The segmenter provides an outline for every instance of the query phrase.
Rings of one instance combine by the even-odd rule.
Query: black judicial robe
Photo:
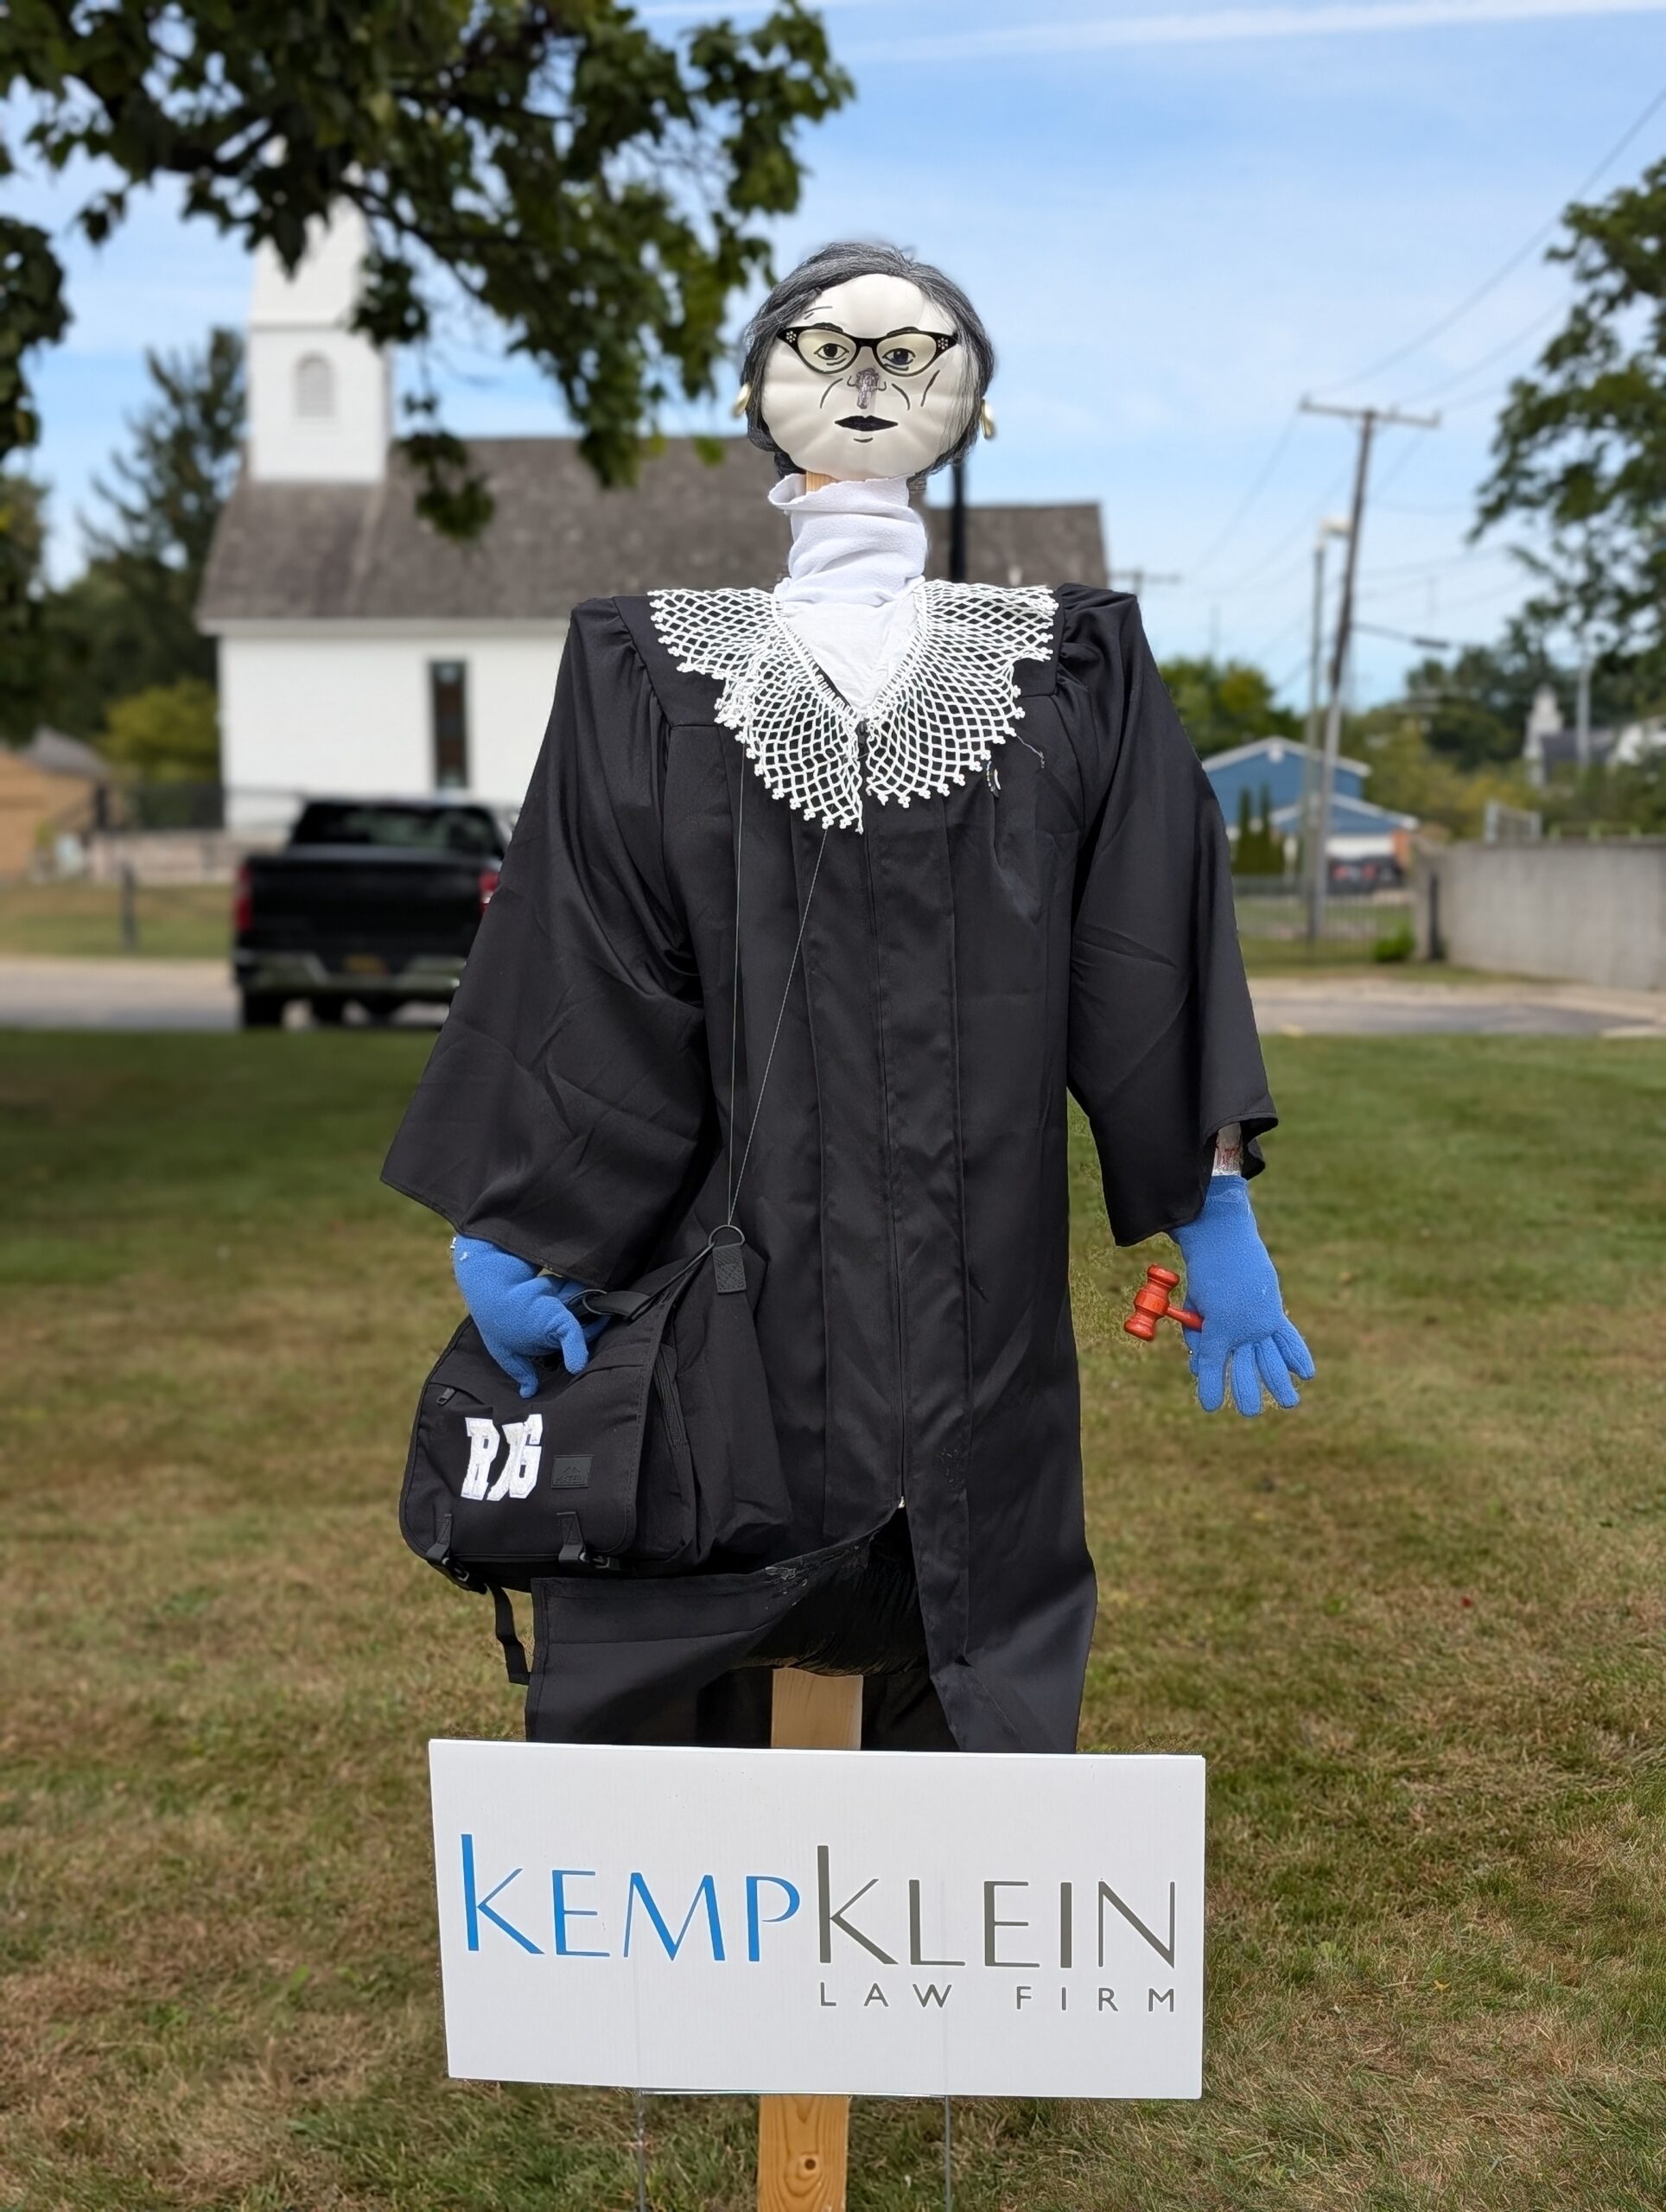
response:
[[[741,865],[738,1130],[744,1143],[818,851],[822,860],[740,1201],[739,1221],[768,1269],[755,1319],[793,1511],[769,1569],[654,1579],[568,1579],[534,1590],[538,1644],[528,1725],[536,1734],[626,1741],[654,1732],[653,1714],[731,1675],[815,1578],[889,1522],[911,1541],[932,1682],[952,1738],[964,1750],[1071,1751],[1095,1608],[1083,1522],[1077,1372],[1068,1296],[1066,1093],[1090,1117],[1114,1236],[1126,1244],[1194,1217],[1205,1198],[1217,1128],[1241,1122],[1250,1173],[1274,1120],[1236,935],[1226,840],[1218,805],[1155,670],[1131,595],[1068,586],[1058,590],[1052,658],[1018,664],[1023,713],[988,775],[908,804],[866,803],[862,830],[821,830],[752,779],[736,734],[715,723],[716,681],[676,666],[643,599],[590,601],[575,612],[550,726],[504,868],[456,998],[388,1159],[386,1179],[467,1231],[589,1287],[625,1287],[661,1258],[694,1249],[724,1216],[738,798],[747,780]]]

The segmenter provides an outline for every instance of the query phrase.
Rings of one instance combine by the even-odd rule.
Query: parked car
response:
[[[1397,861],[1385,855],[1347,859],[1331,858],[1328,865],[1329,887],[1333,894],[1367,894],[1378,890],[1401,887],[1405,882],[1405,872]]]
[[[496,887],[511,826],[506,817],[481,804],[441,798],[431,800],[312,800],[304,804],[283,850],[250,854],[238,870],[236,884],[232,966],[245,1028],[278,1026],[290,1001],[303,1001],[321,1023],[340,1023],[348,1005],[357,1003],[373,1020],[386,1021],[410,1002],[448,1003],[457,987],[480,918]]]

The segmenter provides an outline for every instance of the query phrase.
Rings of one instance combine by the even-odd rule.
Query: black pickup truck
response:
[[[386,1020],[410,1002],[448,1003],[498,878],[509,834],[508,822],[489,807],[458,800],[348,800],[330,798],[305,804],[282,851],[251,853],[239,868],[236,887],[232,967],[245,1027],[278,1027],[289,1001],[305,1001],[318,1022],[339,1024],[348,1004],[356,1002],[374,1020]]]

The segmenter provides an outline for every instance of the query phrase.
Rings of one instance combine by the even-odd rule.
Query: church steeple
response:
[[[254,480],[377,482],[385,477],[391,420],[391,363],[370,341],[347,328],[358,295],[366,242],[366,225],[356,209],[343,206],[310,236],[307,255],[290,276],[269,246],[258,251],[249,328],[250,473]]]

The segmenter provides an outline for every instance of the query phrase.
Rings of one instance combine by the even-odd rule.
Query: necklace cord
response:
[[[740,956],[741,908],[741,859],[743,846],[744,818],[748,765],[743,759],[741,762],[734,844],[735,885],[731,1004],[731,1043],[728,1095],[728,1128],[726,1221],[732,1223],[738,1192],[734,1172],[735,1108],[740,1023]]]
[[[831,826],[823,827],[799,922],[785,982],[757,1092],[738,1173],[733,1173],[729,1183],[728,1211],[722,1227],[735,1227],[735,1211],[800,957],[810,912]],[[745,785],[743,780],[741,808],[737,819],[737,853],[734,938],[734,982],[732,1006],[731,1070],[729,1106],[730,1160],[732,1166],[735,1127],[735,1048],[741,1018],[739,994],[741,889],[740,831],[743,813]]]

